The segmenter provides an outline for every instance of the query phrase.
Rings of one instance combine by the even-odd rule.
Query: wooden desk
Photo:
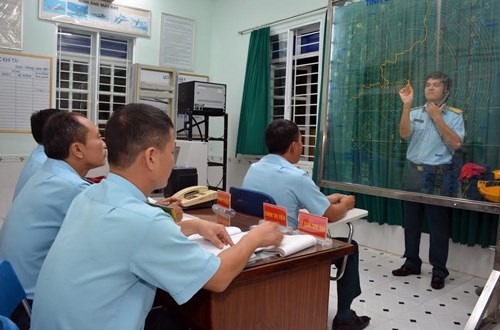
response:
[[[155,304],[163,304],[189,324],[194,329],[215,329],[219,330],[230,329],[327,329],[331,260],[354,252],[353,245],[338,241],[333,241],[333,245],[327,248],[317,245],[285,258],[275,256],[262,260],[258,260],[244,269],[224,292],[216,293],[202,289],[188,302],[180,306],[164,291],[158,290]],[[238,226],[243,230],[247,230],[249,226],[257,223],[259,219],[248,215],[238,214],[231,221],[231,226]],[[214,222],[215,217],[211,210],[196,210],[188,213]]]

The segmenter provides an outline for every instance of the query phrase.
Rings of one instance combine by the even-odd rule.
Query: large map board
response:
[[[400,138],[399,132],[402,104],[398,92],[409,81],[415,90],[413,106],[423,106],[425,102],[423,92],[426,74],[438,70],[447,73],[453,82],[447,104],[462,110],[466,133],[463,147],[455,153],[457,177],[463,164],[471,162],[481,165],[490,170],[500,169],[500,35],[500,1],[492,0],[458,1],[446,0],[367,0],[342,2],[334,8],[332,17],[328,90],[328,105],[324,129],[326,133],[325,156],[321,165],[323,173],[322,179],[332,182],[362,185],[367,187],[405,190],[405,167],[408,142]],[[464,190],[470,188],[465,185],[459,186],[456,197],[482,200],[481,196],[469,194]]]

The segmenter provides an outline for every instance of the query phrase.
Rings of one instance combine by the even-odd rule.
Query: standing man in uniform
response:
[[[443,196],[453,196],[456,191],[456,180],[453,176],[453,156],[456,149],[462,148],[464,136],[464,122],[461,110],[449,106],[445,103],[450,93],[451,81],[447,75],[441,72],[433,72],[426,77],[425,88],[425,94],[426,104],[412,109],[413,97],[413,90],[409,82],[399,93],[404,106],[400,122],[400,134],[401,138],[410,140],[406,156],[408,161],[408,169],[406,183],[406,190],[415,192],[430,194],[436,192]],[[433,267],[432,274],[431,287],[437,290],[442,289],[445,284],[445,279],[449,274],[446,266],[448,251],[450,221],[447,208],[435,205],[404,201],[405,253],[406,260],[403,266],[392,272],[394,276],[407,276],[413,274],[420,274],[422,261],[419,256],[419,249],[422,223],[424,216],[428,219],[430,234],[430,242],[429,261]]]

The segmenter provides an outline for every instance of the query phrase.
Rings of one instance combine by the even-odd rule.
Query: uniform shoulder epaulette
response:
[[[451,111],[456,113],[458,114],[462,114],[463,112],[463,110],[453,107],[449,106],[447,108]]]

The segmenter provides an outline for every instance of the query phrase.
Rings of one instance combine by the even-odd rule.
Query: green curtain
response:
[[[404,189],[405,168],[407,143],[399,138],[399,125],[401,106],[398,91],[409,80],[415,89],[414,106],[424,104],[423,87],[427,73],[438,70],[448,73],[454,82],[448,104],[463,110],[466,129],[465,146],[455,157],[458,165],[468,162],[483,164],[492,169],[500,168],[500,101],[499,84],[500,60],[497,46],[500,42],[496,21],[500,14],[500,2],[492,0],[481,0],[476,4],[466,1],[441,1],[441,11],[437,11],[437,0],[408,1],[396,0],[388,2],[355,2],[335,8],[333,28],[329,89],[326,156],[323,171],[325,180],[401,190]],[[452,241],[469,245],[479,244],[484,247],[495,244],[498,221],[498,215],[487,214],[450,208],[452,219]],[[403,223],[402,201],[373,196],[357,194],[357,205],[370,211],[369,221],[399,225]]]
[[[266,27],[252,32],[250,37],[244,85],[237,140],[236,154],[242,154],[263,155],[268,153],[264,143],[264,131],[270,121],[271,116],[270,63],[270,28]]]

